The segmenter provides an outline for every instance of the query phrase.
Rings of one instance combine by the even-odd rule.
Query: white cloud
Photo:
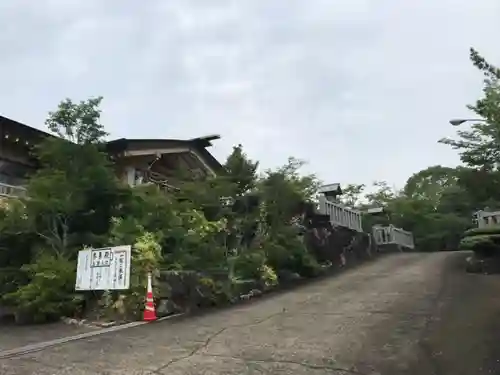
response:
[[[41,128],[45,116],[62,98],[84,99],[93,95],[103,95],[104,121],[114,137],[189,137],[220,132],[223,138],[213,150],[222,160],[234,144],[242,143],[247,151],[265,167],[282,164],[290,154],[309,161],[308,171],[316,172],[327,182],[370,182],[376,179],[402,185],[410,174],[431,164],[454,164],[458,160],[453,151],[436,142],[440,138],[454,133],[447,120],[467,113],[464,107],[480,94],[481,78],[468,61],[468,48],[473,45],[495,63],[500,60],[496,37],[499,31],[500,3],[496,0],[424,0],[410,3],[385,0],[275,0],[182,0],[137,2],[129,0],[96,1],[20,0],[0,3],[0,71],[2,114]]]

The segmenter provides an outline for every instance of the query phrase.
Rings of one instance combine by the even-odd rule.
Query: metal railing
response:
[[[400,228],[397,228],[392,225],[386,226],[387,227],[376,225],[372,230],[374,242],[378,245],[396,245],[410,249],[414,249],[414,240],[412,232],[406,231]]]
[[[0,197],[14,198],[17,197],[24,197],[26,193],[26,188],[22,186],[16,186],[3,183],[0,183]]]
[[[330,221],[332,225],[345,227],[362,233],[362,216],[361,212],[346,207],[338,203],[330,201],[324,196],[319,196],[319,213],[330,216]]]

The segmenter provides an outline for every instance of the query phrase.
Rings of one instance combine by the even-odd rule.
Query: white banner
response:
[[[76,283],[75,290],[79,291],[92,290],[124,290],[129,289],[130,285],[131,245],[95,249],[91,249],[79,251],[78,257]]]

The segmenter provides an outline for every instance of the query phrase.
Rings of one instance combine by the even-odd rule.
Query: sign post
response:
[[[95,249],[81,250],[78,255],[77,272],[75,290],[80,291],[115,290],[125,290],[130,288],[131,245],[121,246]]]

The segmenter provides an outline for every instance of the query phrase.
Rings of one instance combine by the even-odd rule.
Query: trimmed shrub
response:
[[[477,256],[481,258],[486,258],[495,256],[500,255],[500,235],[478,235],[470,237],[466,237],[461,240],[459,247],[460,250],[470,250],[474,251]]]
[[[465,231],[459,245],[459,250],[473,250],[477,258],[489,258],[500,255],[500,226],[496,227],[480,228],[473,228]]]
[[[500,226],[495,226],[497,227],[479,228],[473,228],[468,230],[463,233],[463,237],[471,237],[483,235],[493,235],[497,234],[500,235]]]

